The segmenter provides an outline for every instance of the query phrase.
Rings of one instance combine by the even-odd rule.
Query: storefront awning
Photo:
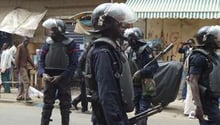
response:
[[[219,19],[220,17],[220,0],[127,0],[126,4],[132,9],[136,12],[138,18],[157,19]]]
[[[7,33],[16,34],[22,36],[24,36],[33,37],[36,29],[37,29],[39,23],[45,15],[47,11],[41,12],[43,13],[37,12],[31,12],[25,9],[17,8],[18,9],[14,9],[8,12],[2,19],[0,23],[0,31],[7,32]],[[1,13],[3,12],[2,10]]]

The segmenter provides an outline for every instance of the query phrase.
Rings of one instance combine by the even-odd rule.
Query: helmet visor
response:
[[[208,29],[207,34],[207,35],[211,35],[214,36],[215,40],[214,38],[214,41],[218,47],[219,49],[220,47],[220,26],[216,25],[217,26],[212,26]]]
[[[57,23],[56,23],[55,19],[50,19],[52,18],[48,19],[47,20],[43,22],[42,26],[48,29],[52,29],[53,27],[57,27]]]
[[[133,23],[137,21],[137,18],[134,12],[127,6],[125,5],[127,4],[121,3],[113,3],[112,5],[105,9],[104,14],[104,15],[109,16],[113,18],[120,23],[125,23],[129,24]]]

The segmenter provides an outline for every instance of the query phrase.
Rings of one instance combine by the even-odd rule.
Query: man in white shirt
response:
[[[4,43],[2,47],[1,61],[0,65],[1,69],[1,73],[2,81],[4,87],[4,91],[5,93],[9,93],[11,92],[10,88],[10,84],[7,82],[10,81],[10,71],[12,60],[12,55],[10,50],[8,46],[8,43]]]

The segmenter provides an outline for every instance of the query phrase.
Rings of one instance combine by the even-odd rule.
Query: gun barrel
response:
[[[140,120],[152,115],[153,115],[162,111],[163,107],[162,108],[161,104],[160,104],[156,106],[151,108],[146,111],[140,113],[134,116],[129,119],[129,123],[132,125],[136,123]]]

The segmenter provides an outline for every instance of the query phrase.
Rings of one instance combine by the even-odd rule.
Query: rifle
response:
[[[165,54],[169,51],[174,47],[174,44],[172,43],[168,46],[162,51],[153,59],[142,68],[144,68],[148,67],[150,64]]]
[[[153,115],[162,111],[163,109],[162,104],[158,104],[158,105],[148,109],[148,110],[145,111],[135,115],[135,116],[132,117],[128,119],[130,124],[131,125],[135,124],[140,120]],[[90,102],[94,102],[94,100],[91,95],[87,95],[87,101]]]
[[[164,109],[163,108],[161,104],[158,105],[151,108],[149,108],[149,109],[134,116],[130,118],[129,117],[129,121],[130,125],[136,124],[139,120],[143,119],[150,116],[160,112]]]

